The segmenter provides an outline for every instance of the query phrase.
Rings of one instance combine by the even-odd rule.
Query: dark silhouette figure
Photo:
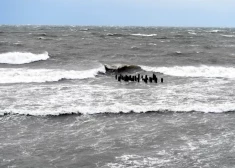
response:
[[[158,81],[158,78],[157,77],[154,79],[155,83],[159,82]]]
[[[148,81],[148,76],[146,74],[144,79],[143,77],[143,80],[146,84]]]
[[[153,75],[153,80],[157,79],[156,78],[156,75],[154,73]]]
[[[132,80],[134,83],[135,79],[134,81],[134,76],[132,76],[131,78],[131,82]]]
[[[140,82],[140,74],[138,74],[137,81],[138,82]]]
[[[118,80],[120,83],[121,79],[121,76],[122,75],[118,76]]]
[[[121,74],[117,75],[119,74],[115,74],[115,79],[119,81],[120,83],[122,80],[126,82],[132,81],[133,82],[135,81],[139,83],[140,81],[141,80],[145,82],[146,83],[158,83],[158,79],[156,75],[154,74],[153,73],[152,77],[147,75],[143,75],[145,76],[138,74],[134,76],[130,75],[125,75],[125,76]],[[160,78],[161,82],[162,84],[163,82],[163,78]]]

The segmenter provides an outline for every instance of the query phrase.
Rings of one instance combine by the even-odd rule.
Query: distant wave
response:
[[[8,42],[4,41],[0,41],[0,46],[3,46],[8,44]]]
[[[87,28],[83,28],[78,31],[89,31],[89,29]]]
[[[48,52],[45,52],[41,54],[35,54],[27,52],[7,52],[9,53],[4,53],[0,54],[0,63],[11,64],[22,64],[29,63],[42,60],[47,60],[49,57]]]
[[[198,34],[193,31],[189,31],[188,33],[192,35],[196,35]]]
[[[13,43],[12,45],[17,46],[22,46],[24,45],[20,42],[15,42],[17,43]]]
[[[19,46],[17,47],[22,46],[24,46],[22,42],[21,44],[21,41],[14,42],[0,41],[0,46]]]
[[[104,73],[105,71],[104,66],[94,69],[87,70],[81,71],[68,70],[56,69],[35,69],[15,68],[0,68],[0,75],[1,73],[0,83],[4,84],[9,83],[38,83],[51,82],[60,81],[66,79],[81,79],[92,78],[94,77],[100,72]]]
[[[139,36],[148,37],[157,36],[157,34],[143,34],[137,33],[139,34],[130,34],[133,36]]]
[[[39,33],[33,34],[35,33],[29,33],[33,36],[38,37],[59,37],[56,35],[44,33]]]
[[[182,52],[180,51],[176,51],[175,54],[182,54]]]
[[[137,65],[131,65],[119,64],[109,65],[105,64],[104,67],[105,67],[106,73],[114,73],[112,72],[118,73],[129,72],[133,72],[141,70],[141,67]]]
[[[210,30],[205,32],[212,33],[218,33],[223,31],[221,30],[213,29],[215,30]]]
[[[34,34],[30,33],[31,34],[34,36],[47,36],[47,34],[45,33],[38,33]]]
[[[37,37],[38,40],[51,40],[53,39],[42,37]]]
[[[165,36],[161,36],[163,37],[157,37],[157,39],[164,39],[162,40],[167,39],[172,39],[172,38]]]
[[[156,34],[143,34],[139,33],[135,34],[129,34],[115,33],[111,33],[103,34],[95,32],[91,32],[91,34],[96,36],[104,38],[105,36],[118,37],[125,37],[132,36],[147,37],[153,37],[158,35]]]
[[[187,77],[202,77],[221,78],[235,78],[235,69],[234,67],[230,67],[214,66],[200,65],[202,66],[182,66],[164,67],[157,67],[141,66],[142,69],[146,71],[150,71],[157,72],[172,76]]]
[[[221,36],[230,38],[235,37],[235,35],[229,35],[221,34]]]
[[[115,33],[108,33],[105,35],[109,36],[120,37],[127,36],[125,34]]]

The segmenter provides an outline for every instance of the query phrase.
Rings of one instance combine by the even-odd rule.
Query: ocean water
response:
[[[0,25],[0,32],[0,167],[51,167],[108,168],[141,168],[170,167],[174,168],[203,167],[235,167],[235,113],[235,29],[229,28],[185,28],[163,27],[113,27],[49,26],[12,26]],[[127,82],[115,80],[115,75],[150,75],[154,73],[159,79],[163,77],[164,83]]]

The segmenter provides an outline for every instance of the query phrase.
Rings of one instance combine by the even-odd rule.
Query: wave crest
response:
[[[1,76],[0,81],[0,83],[35,83],[52,82],[61,81],[67,79],[81,79],[92,78],[94,77],[100,72],[104,73],[105,71],[103,67],[82,71],[69,70],[53,69],[27,69],[21,68],[17,69],[11,68],[1,68],[0,71]]]
[[[137,36],[148,37],[157,36],[157,34],[143,34],[140,33],[136,34],[130,34],[133,36]]]
[[[214,66],[200,65],[202,66],[182,66],[164,67],[155,67],[141,66],[142,69],[146,71],[150,71],[157,72],[172,76],[189,77],[202,77],[221,78],[235,78],[235,69],[234,67],[230,67]]]
[[[230,38],[235,37],[235,35],[230,35],[222,34],[221,36]]]
[[[136,65],[125,65],[121,64],[109,65],[105,64],[104,66],[107,73],[113,73],[113,72],[117,73],[130,72],[137,71],[141,70],[141,67]]]
[[[127,36],[125,34],[115,33],[108,33],[105,35],[109,36],[120,37]]]
[[[28,52],[7,52],[9,53],[4,53],[0,54],[0,63],[9,64],[24,64],[33,62],[43,60],[47,60],[49,57],[48,52],[45,52],[41,54],[35,54]]]
[[[40,116],[54,116],[75,115],[85,115],[90,114],[88,115],[99,114],[132,114],[153,113],[204,113],[233,113],[235,112],[234,105],[232,104],[225,104],[223,105],[219,105],[214,107],[210,106],[192,107],[194,106],[188,107],[170,107],[167,109],[160,108],[156,109],[157,108],[152,107],[153,110],[149,109],[151,107],[146,107],[148,108],[144,110],[145,107],[140,107],[135,110],[128,110],[131,108],[127,108],[127,110],[121,110],[114,108],[116,109],[105,107],[80,107],[82,106],[74,107],[70,107],[58,109],[44,109],[46,108],[40,109],[36,109],[32,110],[31,108],[29,109],[16,109],[12,108],[1,110],[0,111],[0,116],[15,114],[25,115]]]

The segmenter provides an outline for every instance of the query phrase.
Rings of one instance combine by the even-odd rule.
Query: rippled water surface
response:
[[[34,26],[2,26],[0,28],[0,163],[0,167],[78,167],[91,168],[96,167],[109,168],[170,167],[174,168],[203,167],[234,167],[234,124],[235,94],[234,90],[235,80],[235,29],[223,28],[175,28],[153,27],[112,27]],[[115,75],[152,76],[153,72],[158,77],[158,83],[139,81],[119,82],[115,79]],[[161,78],[165,79],[163,83],[159,82]]]

